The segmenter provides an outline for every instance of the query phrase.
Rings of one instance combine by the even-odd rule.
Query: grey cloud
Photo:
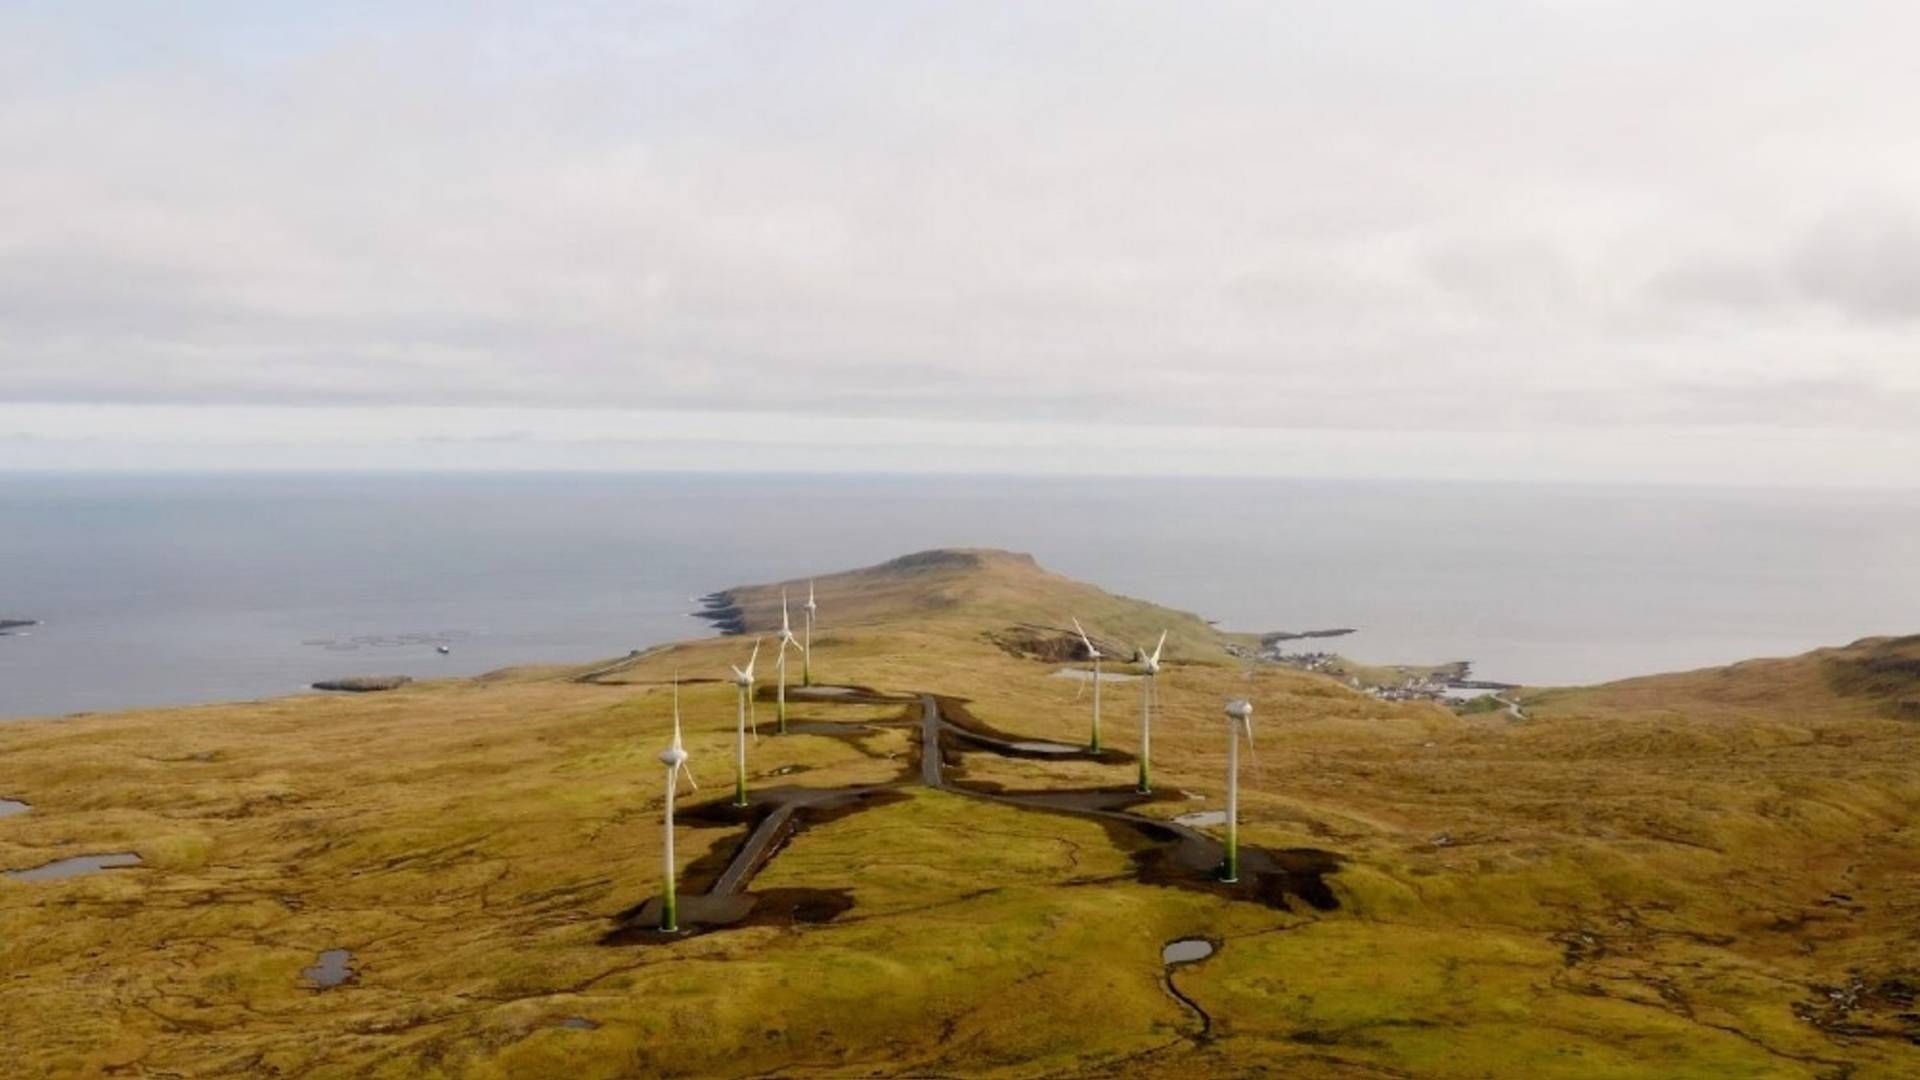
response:
[[[1775,309],[1796,299],[1784,273],[1769,260],[1741,260],[1728,257],[1697,256],[1657,272],[1645,285],[1645,298],[1658,305],[1750,314],[1767,309]]]
[[[1792,253],[1788,268],[1792,281],[1807,296],[1860,319],[1906,321],[1920,318],[1920,218],[1900,206],[1859,207],[1830,217],[1811,230]]]
[[[1689,383],[1672,386],[1659,411],[1645,419],[1655,423],[1687,422],[1714,425],[1745,425],[1784,428],[1899,428],[1910,425],[1913,417],[1920,414],[1920,392],[1892,392],[1874,381],[1853,377],[1771,379],[1760,373],[1740,383]]]
[[[0,401],[597,405],[917,416],[1322,427],[1595,425],[1644,419],[1798,423],[1787,396],[1716,401],[1698,387],[1740,386],[1739,372],[1860,386],[1821,412],[1883,425],[1920,422],[1898,320],[1912,316],[1920,247],[1897,202],[1871,222],[1805,226],[1804,208],[1843,205],[1861,170],[1920,182],[1900,102],[1920,95],[1920,75],[1885,43],[1920,34],[1920,14],[1901,6],[1724,4],[1717,19],[1620,5],[1507,2],[1465,13],[1407,1],[1348,5],[866,5],[679,4],[539,14],[497,8],[183,9],[116,15],[135,24],[110,42],[83,6],[26,6],[1,15],[0,97],[0,205],[28,208],[0,222]],[[1779,160],[1756,174],[1755,145]],[[1841,62],[1858,81],[1830,85]]]

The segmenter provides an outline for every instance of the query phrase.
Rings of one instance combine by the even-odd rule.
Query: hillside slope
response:
[[[1248,675],[1204,620],[1069,581],[1008,553],[945,550],[817,579],[816,682],[871,690],[791,693],[790,734],[773,735],[771,669],[764,657],[748,776],[759,810],[730,812],[736,697],[726,671],[752,647],[738,636],[675,643],[617,663],[517,670],[354,698],[316,696],[0,725],[0,796],[31,808],[0,820],[0,868],[19,870],[75,855],[134,853],[142,863],[56,881],[0,880],[0,1074],[314,1076],[947,1075],[1896,1076],[1920,1073],[1913,942],[1920,939],[1920,725],[1904,715],[1913,639],[1879,639],[1801,657],[1529,696],[1530,721],[1378,702],[1318,676],[1269,667]],[[711,889],[776,802],[863,793],[804,819],[746,871],[743,921],[665,940],[635,920],[660,887],[661,768],[677,678],[697,794],[682,797],[677,863],[688,895]],[[1130,803],[1140,684],[1107,685],[1104,754],[1050,754],[1088,738],[1090,696],[1057,645],[1074,615],[1116,652],[1171,629],[1153,738],[1157,799]],[[1227,696],[1253,699],[1259,750],[1242,772],[1242,842],[1293,876],[1271,893],[1224,887],[1170,855],[1191,846],[1165,821],[1222,806]],[[778,583],[726,590],[748,633],[777,628]],[[1211,957],[1169,970],[1161,948],[1189,936],[1213,943]],[[347,981],[322,988],[320,953],[346,949]]]
[[[732,588],[716,594],[710,616],[732,633],[769,636],[779,631],[783,590],[796,626],[810,585],[831,626],[843,630],[891,624],[910,630],[929,624],[950,637],[967,628],[1006,633],[1008,640],[1055,639],[1056,646],[1041,651],[1079,658],[1079,649],[1062,647],[1074,637],[1070,620],[1079,619],[1109,657],[1130,658],[1136,648],[1152,648],[1162,631],[1168,632],[1169,648],[1193,659],[1225,660],[1224,636],[1195,614],[1115,595],[1044,569],[1029,555],[989,549],[938,549],[906,555],[872,567],[804,579]],[[1032,632],[1026,635],[1010,633],[1018,628]]]

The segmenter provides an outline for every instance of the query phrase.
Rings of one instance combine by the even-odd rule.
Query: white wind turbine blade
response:
[[[673,734],[672,748],[676,750],[683,750],[682,737],[682,727],[679,703],[678,684],[678,674],[676,670],[673,681],[672,696]]]
[[[751,682],[757,658],[761,645],[761,639],[756,637],[753,650],[744,671],[740,675]]]
[[[1254,738],[1251,717],[1249,716],[1244,725],[1249,753],[1256,772],[1264,782],[1265,776],[1264,766],[1258,753]]]
[[[1089,658],[1099,658],[1100,654],[1076,618],[1073,618],[1072,622],[1087,651]]]
[[[790,618],[787,590],[782,588],[782,624],[781,633],[783,637],[791,637]]]
[[[1152,660],[1154,664],[1158,664],[1169,631],[1163,630],[1155,649],[1152,654]]]
[[[687,764],[688,758],[683,746],[682,727],[678,688],[678,673],[676,669],[673,684],[673,719],[674,727],[672,748],[681,752],[681,760],[674,766],[672,781],[677,794],[679,777],[684,774],[692,790],[697,791],[698,787]]]
[[[1256,773],[1264,780],[1265,776],[1264,767],[1258,754],[1253,733],[1252,715],[1250,710],[1241,725],[1245,733],[1250,756]],[[1246,699],[1251,704],[1256,677],[1256,661],[1250,659],[1245,668],[1243,676],[1247,684]]]

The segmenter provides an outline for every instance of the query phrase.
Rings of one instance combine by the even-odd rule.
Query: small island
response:
[[[24,619],[0,619],[0,636],[6,636],[15,630],[39,625],[38,620]]]
[[[403,675],[386,675],[382,676],[356,676],[317,681],[311,684],[312,688],[317,690],[356,693],[380,692],[397,689],[412,682],[411,677]]]
[[[1276,631],[1261,635],[1260,642],[1263,647],[1271,647],[1281,642],[1308,639],[1331,638],[1349,635],[1357,632],[1357,628],[1340,627],[1335,628],[1299,631]]]

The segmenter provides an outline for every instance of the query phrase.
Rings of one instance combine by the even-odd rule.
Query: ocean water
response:
[[[993,546],[1029,551],[1048,567],[1120,592],[1196,611],[1232,629],[1360,628],[1336,647],[1365,661],[1473,660],[1479,676],[1541,685],[1584,682],[1796,652],[1878,633],[1920,632],[1920,492],[1585,487],[1292,480],[937,478],[887,476],[499,475],[69,476],[0,474],[0,616],[43,623],[0,640],[0,718],[296,693],[315,679],[360,674],[467,675],[518,662],[583,661],[709,630],[688,616],[696,596],[730,585],[851,568],[932,546]]]

